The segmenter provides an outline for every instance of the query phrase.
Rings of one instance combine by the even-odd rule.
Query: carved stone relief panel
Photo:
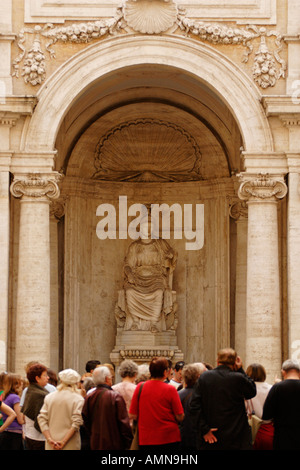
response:
[[[268,28],[274,21],[275,0],[263,0],[254,2],[249,0],[223,2],[215,4],[206,0],[201,0],[192,4],[184,2],[179,3],[174,0],[125,0],[113,10],[104,3],[99,2],[98,6],[103,8],[101,15],[99,9],[99,17],[94,19],[93,15],[85,22],[85,12],[96,5],[92,1],[88,6],[83,3],[72,2],[72,8],[78,8],[78,15],[68,17],[67,12],[70,5],[68,1],[59,2],[59,12],[65,12],[64,25],[56,25],[51,23],[52,18],[50,12],[45,25],[34,25],[30,27],[24,27],[19,33],[17,42],[21,52],[13,61],[13,76],[23,76],[25,82],[33,86],[42,84],[46,77],[45,53],[48,52],[50,58],[55,58],[55,51],[52,46],[59,44],[85,44],[112,36],[136,33],[150,35],[167,33],[181,35],[214,45],[243,46],[245,52],[241,58],[242,62],[247,63],[250,55],[254,52],[253,56],[252,73],[253,78],[260,88],[264,89],[275,86],[278,80],[285,77],[286,64],[280,53],[284,42],[280,32]],[[31,11],[34,5],[37,10],[39,4],[41,10],[51,5],[55,6],[54,0],[46,3],[42,1],[32,3],[28,0],[26,4],[26,12]],[[227,18],[225,11],[233,13],[238,11],[240,16]],[[245,19],[245,26],[237,27],[238,20]],[[62,17],[53,17],[53,23],[61,23]],[[67,21],[77,19],[82,21],[71,24]],[[29,35],[34,35],[30,42],[26,44]],[[35,21],[43,22],[38,15]],[[230,21],[227,26],[223,21]],[[255,17],[260,13],[259,20]],[[255,40],[259,38],[260,42]]]

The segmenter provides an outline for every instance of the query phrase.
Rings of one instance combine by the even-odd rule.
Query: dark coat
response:
[[[216,368],[202,373],[195,387],[190,404],[190,410],[194,417],[194,425],[198,432],[199,440],[199,449],[246,450],[251,448],[251,433],[245,407],[245,400],[253,398],[256,394],[256,386],[254,381],[244,373],[243,369],[235,371],[224,365],[221,365]],[[205,443],[203,436],[212,428],[219,429],[214,433],[218,441],[213,444]]]
[[[90,394],[86,397],[82,412],[84,425],[90,437],[90,446],[91,450],[124,450],[129,449],[132,439],[132,433],[125,402],[122,396],[107,385],[101,384]]]
[[[299,425],[300,409],[300,380],[290,379],[286,379],[273,385],[265,401],[263,411],[263,419],[266,420],[272,419],[274,424],[274,437],[273,446],[274,450],[300,450],[300,429]]]

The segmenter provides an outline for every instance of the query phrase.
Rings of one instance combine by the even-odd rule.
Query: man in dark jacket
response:
[[[274,437],[273,446],[274,450],[300,450],[300,429],[299,425],[300,409],[300,366],[298,362],[293,360],[286,360],[282,366],[282,374],[283,380],[273,385],[265,401],[263,411],[263,419],[266,420],[272,419],[274,424]]]
[[[90,446],[91,450],[125,450],[129,449],[132,439],[132,433],[127,410],[125,402],[122,396],[111,388],[112,382],[112,378],[110,370],[106,366],[102,366],[95,369],[93,373],[93,379],[97,387],[86,396],[82,412],[84,425],[90,437]]]
[[[194,390],[190,405],[190,410],[194,417],[194,425],[198,431],[199,439],[199,449],[224,450],[246,450],[251,449],[251,432],[245,408],[245,400],[253,398],[256,394],[256,386],[253,380],[244,373],[241,360],[237,355],[235,351],[230,348],[226,348],[218,352],[217,365],[215,369],[204,372],[199,378]]]

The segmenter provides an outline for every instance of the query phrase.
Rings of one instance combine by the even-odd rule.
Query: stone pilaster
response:
[[[282,360],[281,343],[280,289],[279,275],[278,234],[277,206],[278,200],[286,197],[287,189],[283,177],[264,175],[248,175],[244,173],[240,175],[241,184],[238,192],[241,199],[247,202],[248,210],[247,273],[246,334],[246,351],[245,364],[260,362],[266,369],[269,380],[273,381],[275,376],[280,373]]]
[[[287,209],[287,284],[288,306],[288,354],[295,359],[300,360],[300,327],[299,322],[300,300],[300,275],[299,267],[300,245],[300,222],[299,218],[300,208],[300,112],[292,114],[283,114],[279,116],[284,126],[288,130],[289,146],[289,150],[286,155],[288,170],[288,181],[289,191]]]
[[[245,349],[246,339],[246,301],[247,279],[247,241],[248,219],[248,211],[246,201],[237,201],[230,208],[230,216],[235,220],[236,226],[236,278],[235,301],[235,323],[234,346],[239,355],[244,359],[246,353]]]
[[[23,374],[25,365],[32,360],[38,360],[50,367],[50,251],[50,238],[49,205],[51,200],[58,198],[59,194],[58,183],[60,179],[60,175],[56,173],[44,174],[16,175],[10,189],[13,196],[20,199],[19,263],[18,270],[18,283],[15,332],[16,336],[15,367],[16,372]]]

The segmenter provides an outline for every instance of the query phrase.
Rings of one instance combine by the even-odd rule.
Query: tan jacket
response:
[[[67,389],[58,390],[46,396],[38,418],[39,425],[42,431],[49,430],[51,437],[56,441],[62,440],[67,432],[73,426],[77,431],[67,443],[63,450],[80,450],[81,443],[79,430],[83,422],[81,413],[84,402],[84,398],[80,394]],[[46,450],[53,450],[46,442]]]

